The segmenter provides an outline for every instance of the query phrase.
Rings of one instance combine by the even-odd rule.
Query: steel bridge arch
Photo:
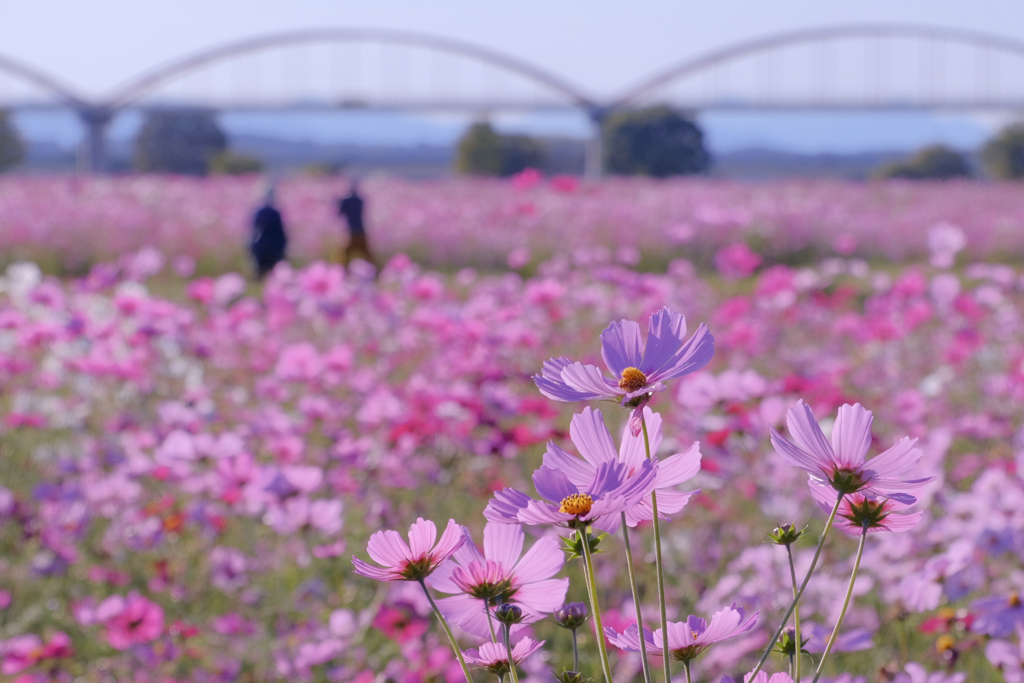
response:
[[[575,105],[589,112],[598,108],[598,104],[580,90],[557,75],[511,56],[473,44],[428,34],[375,28],[328,28],[271,34],[243,40],[211,49],[207,49],[156,68],[121,86],[102,106],[108,109],[117,109],[128,105],[171,79],[200,69],[209,64],[236,56],[275,47],[307,43],[330,42],[374,42],[423,47],[462,56],[502,68],[541,84],[558,93]]]
[[[676,80],[732,60],[781,47],[824,40],[833,40],[857,37],[873,38],[882,37],[898,37],[940,40],[951,43],[969,44],[995,51],[1011,52],[1024,57],[1024,41],[976,31],[942,27],[907,24],[855,24],[851,25],[818,27],[778,33],[733,44],[675,64],[630,89],[607,105],[609,109],[625,108],[634,105],[643,97]]]
[[[75,93],[73,89],[40,70],[1,54],[0,55],[0,70],[11,74],[40,88],[57,99],[63,104],[72,108],[81,108],[88,107],[89,103]]]

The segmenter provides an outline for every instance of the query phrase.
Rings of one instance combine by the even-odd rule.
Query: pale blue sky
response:
[[[361,26],[413,30],[474,42],[547,68],[599,98],[609,97],[673,63],[741,40],[798,28],[856,22],[899,22],[972,29],[1024,40],[1024,3],[1020,0],[859,0],[855,2],[735,0],[688,2],[661,0],[518,0],[509,3],[492,0],[272,0],[0,0],[0,53],[44,70],[91,96],[100,96],[142,71],[193,52],[238,39],[291,29],[339,26]],[[725,118],[712,125],[710,133],[751,144],[771,144],[778,136],[772,128],[792,129],[797,124],[768,118],[751,128],[741,119]],[[935,118],[935,136],[970,143],[970,129],[992,129],[992,118],[960,116]],[[806,120],[798,125],[816,139],[815,124]],[[890,141],[881,138],[868,146],[886,148]],[[903,122],[904,135],[920,126]],[[834,135],[825,122],[824,138]],[[810,148],[829,148],[816,142]],[[836,125],[857,125],[855,120]]]

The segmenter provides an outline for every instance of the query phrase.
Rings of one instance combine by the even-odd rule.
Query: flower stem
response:
[[[572,631],[573,655],[573,662],[574,662],[572,671],[579,672],[579,655],[578,640],[577,629],[573,628]]]
[[[664,568],[662,556],[662,548],[656,490],[651,490],[651,496],[653,515],[653,527],[655,547],[656,572],[658,588],[660,615],[662,628],[662,655],[665,683],[671,683],[671,673],[667,621],[667,609],[664,576]],[[649,435],[645,415],[641,414],[641,423],[644,439],[646,455],[648,460],[652,459]],[[639,638],[643,641],[643,633],[641,629]]]
[[[684,668],[686,680],[686,683],[691,683],[690,660],[686,660],[684,663]]]
[[[484,606],[484,610],[487,615],[489,628],[492,640],[492,642],[497,642],[496,634],[494,629],[493,622],[493,618],[491,612],[489,608],[489,603],[487,598],[483,599]]]
[[[633,597],[638,630],[640,635],[640,647],[642,666],[645,683],[653,683],[647,653],[645,640],[643,636],[644,630],[642,622],[642,616],[634,567],[625,512],[621,512],[621,520],[629,579]]]
[[[756,666],[750,673],[751,679],[762,669],[791,615],[794,611],[803,593],[806,588],[815,569],[828,535],[832,527],[834,520],[844,496],[840,494],[827,520],[808,571],[799,589],[796,593],[779,626],[767,645],[765,650]]]
[[[472,676],[464,659],[454,636],[441,612],[434,601],[427,588],[422,578],[417,580],[421,586],[435,614],[447,636],[464,673],[467,683],[474,683]]]
[[[588,535],[589,527],[582,529],[583,541],[582,545],[584,553],[585,564],[588,577],[589,596],[594,619],[597,641],[601,658],[602,670],[606,683],[612,683],[612,679],[605,638],[598,601],[596,586],[596,577],[594,571]]]
[[[866,522],[863,527],[854,565],[849,584],[842,609],[830,638],[818,666],[812,683],[816,683],[820,677],[827,659],[838,637],[839,630],[842,624],[849,606],[852,600],[852,595],[856,579],[858,574],[863,552],[866,542],[868,527]]]
[[[795,652],[791,664],[791,673],[794,683],[800,683],[801,671],[801,635],[799,611],[799,607],[796,606],[793,613],[794,617],[794,630]],[[795,570],[795,565],[792,550],[792,544],[786,544],[788,558],[794,597],[796,600],[798,588]]]
[[[504,627],[504,642],[508,657],[509,669],[512,683],[519,683],[516,668],[515,662],[513,658],[512,648],[510,642],[510,633],[511,625],[505,622]]]

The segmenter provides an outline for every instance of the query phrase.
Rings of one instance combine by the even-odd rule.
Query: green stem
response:
[[[441,612],[434,601],[427,588],[422,578],[417,580],[421,586],[435,614],[447,636],[466,677],[467,683],[474,683],[472,676],[464,659],[454,636]]]
[[[651,496],[653,515],[653,525],[655,548],[656,572],[658,588],[660,614],[662,630],[662,655],[665,683],[671,683],[671,672],[667,620],[667,608],[664,575],[664,568],[662,556],[662,548],[656,490],[652,490]],[[649,435],[645,415],[641,411],[641,423],[644,439],[646,455],[648,460],[652,459]],[[639,635],[642,643],[644,636],[642,630]]]
[[[496,634],[493,625],[493,618],[489,608],[489,603],[487,598],[483,599],[485,613],[487,614],[489,630],[492,638],[492,642],[497,642]]]
[[[791,673],[794,683],[800,683],[801,671],[801,633],[799,611],[799,606],[794,607],[794,628],[795,652],[791,660]],[[795,571],[795,565],[792,550],[792,544],[786,545],[794,597],[796,600],[798,587]]]
[[[519,683],[515,663],[513,658],[512,649],[510,642],[510,633],[511,625],[505,622],[504,627],[504,642],[508,656],[509,669],[512,683]]]
[[[690,659],[684,662],[684,668],[686,683],[691,683]]]
[[[612,678],[598,600],[596,588],[596,576],[594,572],[589,540],[589,528],[585,527],[582,531],[584,557],[588,580],[589,596],[594,619],[597,641],[601,658],[602,670],[606,683],[612,683]]]
[[[579,672],[579,655],[578,640],[577,629],[573,628],[572,631],[573,655],[573,662],[574,662],[572,671]]]
[[[629,579],[635,607],[635,614],[637,622],[637,626],[640,636],[640,648],[643,674],[646,683],[653,683],[649,665],[643,628],[640,601],[633,561],[625,512],[621,512],[621,520]]]
[[[824,668],[825,663],[838,637],[838,634],[849,606],[852,600],[852,595],[866,541],[868,529],[866,522],[863,526],[854,566],[845,598],[842,609],[828,643],[820,661],[812,683],[817,683]]]
[[[840,494],[827,520],[808,571],[799,589],[796,593],[778,628],[768,644],[758,663],[749,675],[751,679],[762,669],[791,615],[794,611],[813,574],[825,543],[844,495]]]

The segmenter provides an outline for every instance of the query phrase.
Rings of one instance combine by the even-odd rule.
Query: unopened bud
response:
[[[582,673],[570,671],[562,671],[564,672],[558,673],[551,672],[554,674],[554,680],[558,683],[589,683],[591,679],[583,677]]]
[[[495,610],[495,615],[498,621],[505,625],[510,625],[517,624],[523,621],[523,610],[518,606],[511,603],[505,603],[498,606]]]
[[[585,623],[588,615],[587,608],[585,604],[581,602],[572,602],[562,606],[559,610],[555,611],[553,615],[557,624],[563,627],[571,630],[575,630]]]
[[[804,536],[807,526],[802,529],[797,529],[795,524],[781,524],[775,529],[767,534],[773,544],[786,546],[791,545]]]

